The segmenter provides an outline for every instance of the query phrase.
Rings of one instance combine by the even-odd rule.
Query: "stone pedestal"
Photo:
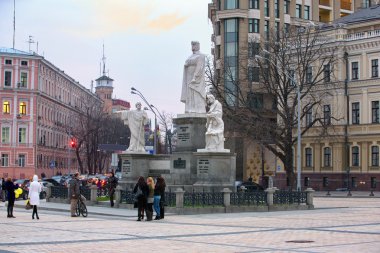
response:
[[[195,189],[203,190],[212,190],[219,191],[225,188],[234,189],[236,169],[236,154],[229,153],[213,152],[198,152],[193,154],[196,159],[197,171],[197,180],[194,185]]]
[[[205,114],[198,114],[192,113],[194,114],[179,114],[173,121],[177,126],[177,134],[178,138],[177,141],[176,152],[180,152],[184,151],[191,152],[195,152],[199,149],[204,148],[205,146],[206,118]]]

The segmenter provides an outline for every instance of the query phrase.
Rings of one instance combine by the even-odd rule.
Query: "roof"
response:
[[[35,54],[31,53],[30,53],[19,50],[11,48],[0,47],[0,53],[16,54],[27,55],[32,56]]]
[[[104,75],[95,80],[96,81],[100,81],[104,80],[115,81],[107,76]]]
[[[113,144],[99,144],[98,149],[102,151],[125,151],[128,147],[127,145]]]
[[[345,16],[334,21],[333,23],[336,24],[340,23],[345,24],[364,22],[366,22],[372,20],[380,19],[380,4],[367,8],[358,10],[357,11],[350,15]]]

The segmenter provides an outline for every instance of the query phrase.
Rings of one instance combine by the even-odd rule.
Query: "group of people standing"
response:
[[[13,214],[13,210],[16,197],[15,194],[15,190],[19,189],[19,185],[14,183],[10,177],[5,181],[3,177],[1,185],[2,193],[3,195],[6,192],[8,202],[7,211],[7,218],[16,218]],[[33,182],[30,183],[28,196],[28,200],[32,206],[33,207],[32,218],[33,219],[34,219],[35,215],[38,220],[39,218],[37,208],[37,207],[40,203],[40,193],[42,189],[41,185],[38,181],[38,176],[34,174],[33,178]]]
[[[156,214],[155,220],[164,219],[164,214],[165,192],[166,184],[164,178],[158,177],[155,182],[152,177],[148,177],[146,181],[145,181],[144,177],[140,176],[132,192],[135,194],[135,206],[138,210],[138,217],[137,221],[140,221],[144,219],[144,210],[146,214],[146,220],[150,222],[153,218],[153,207]]]

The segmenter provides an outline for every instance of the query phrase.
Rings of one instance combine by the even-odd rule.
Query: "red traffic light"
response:
[[[76,147],[76,141],[73,139],[71,139],[70,144],[71,147],[74,148]]]

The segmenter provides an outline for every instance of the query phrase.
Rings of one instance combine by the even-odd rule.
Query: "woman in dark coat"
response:
[[[148,185],[146,183],[144,177],[140,176],[134,188],[133,193],[135,194],[136,198],[137,205],[138,211],[138,217],[137,221],[140,221],[144,219],[144,209],[146,208],[147,198],[149,191]]]
[[[5,183],[5,188],[7,192],[8,201],[8,205],[7,210],[8,214],[7,217],[10,218],[15,218],[17,217],[13,216],[13,210],[15,199],[15,193],[14,191],[19,188],[18,184],[15,185],[12,181],[11,177],[10,179],[9,177]]]
[[[160,176],[160,177],[157,178],[157,183],[159,186],[159,191],[161,196],[159,205],[160,209],[160,219],[164,219],[164,215],[165,197],[165,192],[166,184],[164,178]]]

